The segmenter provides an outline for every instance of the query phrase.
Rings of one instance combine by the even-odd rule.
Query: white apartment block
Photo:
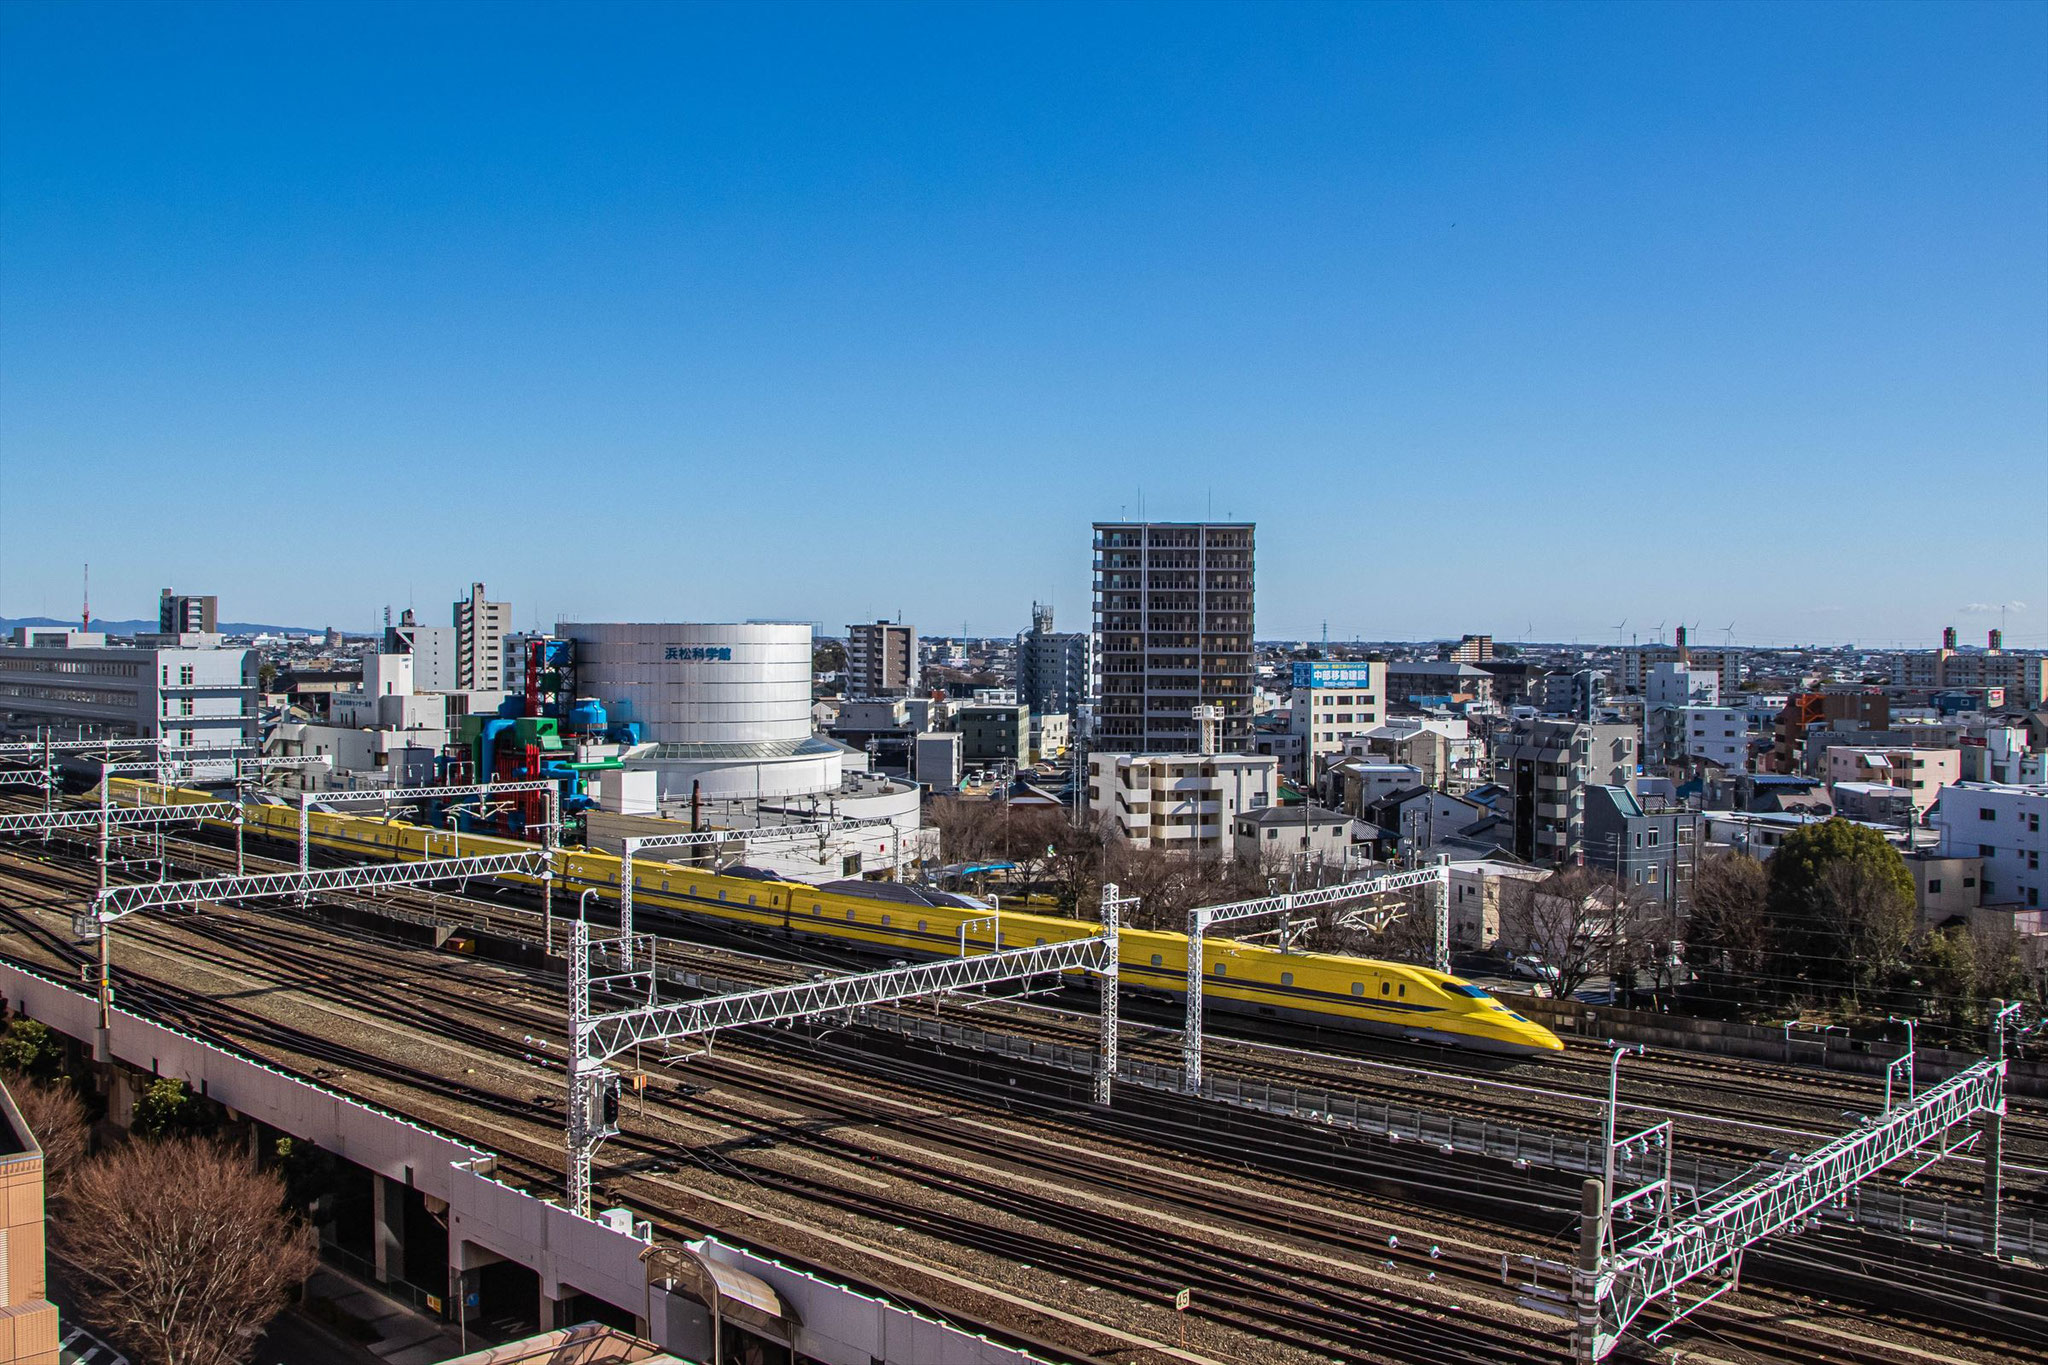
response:
[[[1941,856],[1982,858],[1980,889],[1982,904],[2039,908],[2048,900],[2048,873],[2043,870],[2044,825],[2048,825],[2048,785],[2008,785],[1964,781],[1944,788],[1929,822],[1941,832]]]
[[[1646,708],[1653,709],[1718,705],[1721,698],[1720,677],[1717,672],[1688,666],[1674,661],[1656,664],[1648,670],[1644,688]]]
[[[1387,666],[1384,662],[1298,662],[1293,665],[1293,690],[1290,703],[1290,730],[1303,740],[1302,770],[1295,775],[1310,783],[1328,758],[1344,751],[1347,742],[1379,727],[1384,722]]]
[[[507,689],[504,670],[504,640],[512,629],[510,604],[485,601],[485,584],[478,582],[471,584],[468,597],[453,604],[452,613],[455,632],[455,653],[456,691],[493,691]]]
[[[0,649],[0,714],[7,732],[22,736],[44,728],[64,737],[166,737],[171,748],[217,752],[254,744],[258,725],[258,655],[252,648],[219,648],[217,635],[142,636],[136,645],[109,645],[104,634],[62,629],[18,628],[12,645]],[[231,773],[230,760],[222,759],[218,776]],[[215,775],[204,767],[195,776],[206,781]]]
[[[1239,813],[1263,810],[1275,804],[1278,782],[1277,760],[1267,755],[1207,754],[1122,754],[1098,752],[1089,755],[1089,806],[1092,817],[1131,845],[1220,858],[1232,856],[1234,824]]]
[[[1679,722],[1683,737],[1683,752],[1686,758],[1713,762],[1730,773],[1749,770],[1749,728],[1747,715],[1743,710],[1731,707],[1689,706],[1678,709]]]

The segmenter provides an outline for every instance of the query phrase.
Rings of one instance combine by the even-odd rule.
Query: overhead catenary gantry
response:
[[[1297,912],[1419,887],[1436,887],[1434,960],[1438,970],[1448,971],[1448,860],[1441,859],[1427,866],[1314,889],[1190,910],[1187,929],[1185,1015],[1183,1039],[1183,1088],[1188,1094],[1199,1093],[1202,1083],[1203,988],[1206,970],[1204,936],[1212,926],[1277,914],[1282,916],[1284,951],[1287,916]]]
[[[1615,1252],[1607,1248],[1613,1206],[1599,1177],[1586,1181],[1580,1258],[1573,1285],[1578,1314],[1575,1339],[1581,1360],[1605,1359],[1638,1316],[1662,1298],[1670,1314],[1659,1334],[1702,1306],[1739,1288],[1742,1254],[1751,1245],[1784,1231],[1797,1231],[1816,1212],[1893,1163],[1931,1145],[1942,1156],[1960,1148],[1943,1146],[1952,1129],[1976,1117],[1982,1123],[1986,1254],[1998,1255],[2000,1178],[2000,1123],[2004,1110],[2004,1022],[2017,1006],[2002,1006],[1993,1021],[1989,1056],[1901,1105],[1874,1116],[1818,1150],[1680,1220],[1668,1210],[1638,1241]],[[1682,1306],[1680,1287],[1719,1272],[1718,1286]]]
[[[637,966],[593,977],[589,926],[581,918],[571,922],[569,961],[570,1049],[566,1135],[568,1207],[586,1217],[590,1215],[592,1161],[600,1141],[617,1132],[609,1060],[646,1044],[676,1042],[738,1027],[844,1014],[860,1008],[1072,971],[1094,972],[1100,980],[1100,1044],[1095,1094],[1098,1102],[1107,1104],[1118,1060],[1118,925],[1127,904],[1113,884],[1103,887],[1101,929],[1098,934],[1048,945],[1011,949],[682,1002],[660,1003],[654,999],[656,978],[652,939],[643,943]],[[600,1013],[593,1008],[592,988],[610,991],[644,980],[647,1004]]]
[[[541,872],[544,916],[551,951],[553,858],[559,830],[559,782],[555,779],[525,779],[472,784],[402,788],[375,788],[298,792],[298,867],[302,874],[310,869],[310,813],[312,805],[368,801],[390,806],[428,801],[446,801],[453,805],[473,805],[483,811],[492,796],[535,792],[546,796],[547,813],[541,829],[545,866]],[[455,848],[459,853],[460,836],[454,834]]]

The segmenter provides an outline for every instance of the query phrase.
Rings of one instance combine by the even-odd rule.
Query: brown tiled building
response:
[[[0,1085],[0,1199],[0,1316],[0,1360],[25,1365],[59,1365],[58,1311],[46,1296],[43,1154],[4,1087]]]

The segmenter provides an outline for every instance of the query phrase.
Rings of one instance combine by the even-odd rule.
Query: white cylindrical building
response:
[[[694,782],[703,800],[775,799],[837,791],[840,785],[843,749],[813,736],[811,716],[812,640],[808,624],[560,623],[557,633],[575,642],[576,692],[602,700],[613,722],[637,722],[641,740],[657,746],[628,764],[657,771],[662,801],[688,800]]]

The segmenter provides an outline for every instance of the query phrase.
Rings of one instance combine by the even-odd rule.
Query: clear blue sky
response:
[[[1565,639],[1697,618],[1707,639],[1932,639],[1950,621],[1976,639],[2009,602],[2008,638],[2048,644],[2048,9],[2040,5],[977,7],[43,6],[0,6],[0,613],[74,613],[84,558],[104,615],[149,614],[158,586],[220,593],[227,617],[366,627],[387,601],[438,618],[471,577],[533,619],[909,618],[929,632],[1013,632],[1048,594],[1069,627],[1086,621],[1091,518],[1256,518],[1260,634],[1418,637],[1470,630]]]

